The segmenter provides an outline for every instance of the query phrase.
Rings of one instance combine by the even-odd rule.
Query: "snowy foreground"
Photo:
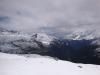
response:
[[[0,53],[0,75],[100,75],[100,67],[99,65],[85,64],[77,64],[66,61],[56,60],[49,57],[45,57],[37,55],[31,55],[27,56],[29,55],[24,56],[24,55],[22,56],[11,54]]]

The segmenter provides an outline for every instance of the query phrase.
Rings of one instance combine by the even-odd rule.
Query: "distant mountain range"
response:
[[[66,60],[79,63],[87,63],[100,64],[100,38],[95,36],[96,35],[89,33],[91,32],[81,33],[73,33],[65,35],[65,37],[61,39],[62,38],[60,38],[43,33],[34,33],[32,34],[24,33],[16,31],[12,31],[2,28],[0,28],[0,52],[8,53],[13,54],[37,54],[51,56],[59,59]]]

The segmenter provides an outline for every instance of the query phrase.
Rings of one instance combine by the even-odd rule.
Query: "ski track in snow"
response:
[[[99,75],[100,73],[100,67],[99,65],[85,64],[77,64],[66,61],[59,60],[57,61],[51,58],[44,57],[40,56],[37,58],[30,57],[29,59],[29,57],[27,58],[23,56],[13,55],[15,54],[10,54],[0,53],[0,75],[68,75],[66,74],[71,75]]]

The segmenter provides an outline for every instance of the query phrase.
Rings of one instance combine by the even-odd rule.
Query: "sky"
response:
[[[62,33],[60,34],[66,33],[72,31],[81,32],[81,31],[83,32],[89,30],[87,31],[98,32],[99,34],[100,24],[100,1],[98,0],[0,0],[0,27],[4,27],[4,28],[16,30],[26,32],[37,32],[54,33]]]

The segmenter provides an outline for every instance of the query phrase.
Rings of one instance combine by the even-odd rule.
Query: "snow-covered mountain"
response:
[[[86,39],[87,40],[94,39],[99,36],[96,35],[96,34],[90,31],[81,31],[77,32],[73,31],[75,32],[71,32],[66,35],[65,35],[64,39],[68,39],[79,40]]]
[[[0,50],[1,52],[14,53],[25,53],[22,51],[24,51],[30,48],[35,48],[33,49],[37,48],[35,49],[41,49],[39,48],[45,46],[45,47],[49,45],[53,38],[48,36],[45,34],[39,34],[41,33],[37,34],[28,34],[19,32],[15,31],[17,32],[13,31],[9,31],[5,29],[1,28],[0,29]]]
[[[37,54],[50,56],[58,58],[64,60],[68,60],[74,62],[89,63],[100,64],[100,38],[95,36],[95,35],[88,32],[87,33],[83,32],[85,33],[78,32],[76,33],[72,33],[65,35],[65,37],[61,39],[62,38],[60,38],[43,33],[35,33],[31,34],[25,33],[14,31],[7,30],[2,28],[0,28],[0,52],[15,54]]]

